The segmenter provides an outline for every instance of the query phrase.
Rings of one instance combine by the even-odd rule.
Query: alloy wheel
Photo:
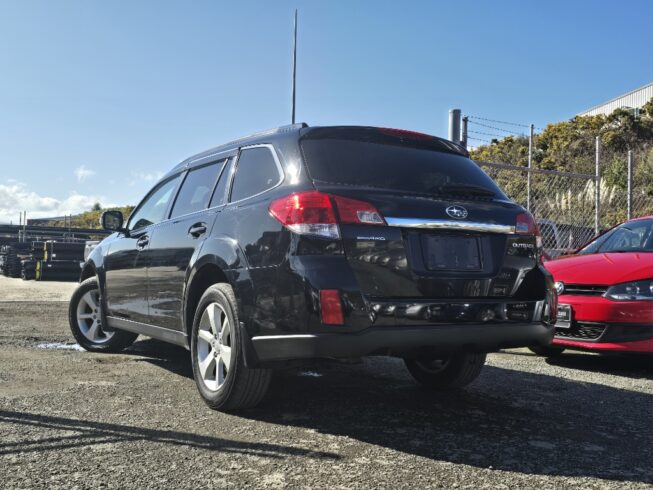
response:
[[[231,360],[233,342],[232,327],[225,310],[220,304],[214,302],[208,305],[201,317],[198,330],[196,359],[203,384],[211,391],[217,391],[223,386],[229,373]]]
[[[76,318],[79,331],[83,334],[85,338],[92,342],[97,344],[106,342],[113,336],[113,332],[106,332],[102,330],[102,326],[101,305],[99,295],[99,291],[96,289],[87,292],[81,297],[77,306]]]

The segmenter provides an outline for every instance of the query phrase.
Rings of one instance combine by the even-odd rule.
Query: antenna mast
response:
[[[295,118],[296,96],[296,78],[297,56],[297,21],[298,17],[297,9],[295,9],[294,24],[294,33],[293,56],[293,62],[292,85],[292,119],[291,117],[292,124],[295,124]]]

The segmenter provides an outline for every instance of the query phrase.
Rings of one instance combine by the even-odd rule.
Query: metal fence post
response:
[[[600,138],[598,135],[596,138],[595,163],[595,234],[599,235],[598,234],[600,230],[600,189],[601,185],[600,168],[600,154],[601,150],[600,143]]]
[[[449,130],[448,139],[456,144],[460,144],[461,130],[461,109],[449,109]]]
[[[531,175],[533,151],[534,135],[534,125],[532,124],[530,125],[529,140],[528,161],[527,182],[527,206],[526,206],[529,211],[531,210]]]
[[[632,205],[633,171],[633,154],[632,150],[628,150],[627,186],[627,219],[630,220],[632,216]]]
[[[468,124],[469,120],[468,116],[464,116],[462,119],[462,129],[461,144],[466,148],[467,148],[468,138]]]

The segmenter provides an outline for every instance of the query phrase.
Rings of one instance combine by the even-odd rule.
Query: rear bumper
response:
[[[527,323],[481,324],[452,324],[417,327],[372,327],[356,333],[330,333],[262,336],[252,337],[252,344],[259,362],[334,357],[357,357],[376,354],[398,355],[426,347],[434,348],[438,351],[447,352],[466,350],[489,352],[503,348],[520,347],[535,345],[548,345],[553,337],[553,327],[539,322]]]

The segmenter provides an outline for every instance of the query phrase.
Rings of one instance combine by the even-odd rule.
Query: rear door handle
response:
[[[188,233],[190,235],[194,238],[197,238],[206,233],[207,229],[207,227],[205,223],[200,222],[193,225],[189,228]]]
[[[137,240],[137,247],[139,250],[143,250],[149,243],[149,236],[146,235],[141,237]]]

